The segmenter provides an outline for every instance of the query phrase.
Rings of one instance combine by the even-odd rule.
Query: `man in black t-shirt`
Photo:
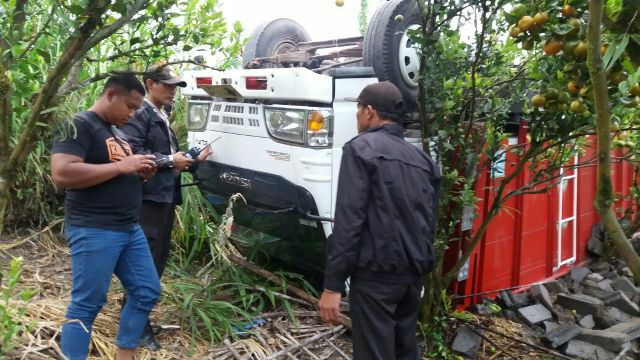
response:
[[[117,359],[132,359],[150,312],[160,293],[160,285],[146,239],[138,223],[142,192],[141,184],[155,173],[154,157],[149,155],[134,155],[122,132],[117,128],[124,124],[142,104],[145,91],[139,80],[131,73],[118,73],[108,79],[101,95],[87,112],[78,113],[73,120],[73,124],[62,128],[55,140],[52,148],[51,167],[52,178],[56,185],[66,189],[65,214],[65,234],[71,251],[72,263],[72,282],[71,301],[66,314],[67,321],[62,328],[61,345],[63,354],[70,360],[87,359],[93,322],[105,302],[113,273],[119,278],[129,295],[129,300],[121,313],[120,326],[116,340],[118,348]]]

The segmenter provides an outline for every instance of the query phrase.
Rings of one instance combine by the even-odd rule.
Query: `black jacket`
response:
[[[339,177],[333,234],[328,241],[328,253],[324,284],[325,290],[344,291],[344,283],[348,276],[390,283],[415,283],[432,269],[434,260],[433,241],[437,214],[440,173],[438,167],[428,155],[404,140],[401,126],[393,123],[371,129],[357,136],[344,146]]]
[[[157,111],[146,100],[141,108],[136,111],[134,115],[121,129],[128,135],[127,140],[135,154],[155,154],[158,165],[158,171],[143,187],[143,200],[161,203],[173,203],[180,204],[182,200],[180,188],[180,177],[170,165],[168,158],[171,153],[171,143],[178,152],[178,142],[175,133],[171,128],[167,129],[166,122],[155,112]]]

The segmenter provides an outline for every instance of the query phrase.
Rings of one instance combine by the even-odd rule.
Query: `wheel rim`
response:
[[[292,39],[288,38],[284,39],[282,39],[275,47],[273,53],[273,54],[278,55],[285,53],[291,50],[295,47],[295,43]]]
[[[408,27],[404,32],[400,41],[398,51],[398,61],[400,72],[405,83],[414,88],[418,86],[419,62],[419,57],[417,51],[414,47],[407,30],[418,29],[421,25],[415,24]]]

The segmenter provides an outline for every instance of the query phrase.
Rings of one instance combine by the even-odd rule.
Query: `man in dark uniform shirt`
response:
[[[143,79],[147,94],[143,104],[130,121],[122,127],[127,136],[135,154],[153,154],[158,166],[156,175],[144,184],[140,219],[140,223],[147,238],[159,278],[163,274],[170,252],[170,240],[174,222],[176,205],[182,203],[180,172],[188,169],[198,160],[204,160],[210,153],[210,147],[206,148],[197,159],[189,159],[179,148],[178,141],[169,121],[169,116],[164,108],[173,104],[177,87],[185,87],[187,83],[175,75],[168,66],[159,66],[144,74]],[[155,351],[160,349],[160,345],[156,340],[149,322],[142,337],[142,345]]]
[[[134,155],[122,132],[117,128],[124,124],[142,103],[145,91],[139,80],[131,73],[121,73],[112,76],[108,79],[101,95],[88,111],[76,114],[72,124],[67,124],[57,135],[52,148],[51,167],[52,178],[56,185],[66,189],[64,232],[71,251],[72,269],[72,281],[71,300],[66,315],[67,322],[62,326],[61,341],[62,352],[68,360],[82,360],[87,359],[93,323],[105,302],[113,273],[119,278],[130,297],[122,312],[116,342],[118,349],[116,356],[117,360],[132,359],[150,312],[160,294],[159,278],[153,268],[153,262],[145,236],[137,221],[142,197],[142,182],[150,178],[155,172],[154,156],[144,155]]]
[[[438,167],[427,154],[404,140],[400,123],[403,96],[395,85],[387,81],[366,86],[357,98],[357,126],[359,135],[344,145],[340,168],[333,234],[328,241],[328,252],[323,291],[319,305],[322,318],[329,323],[338,322],[341,294],[345,289],[345,282],[350,276],[350,306],[353,325],[354,360],[420,359],[415,332],[423,279],[433,266],[434,259],[433,242],[436,222],[440,173]]]

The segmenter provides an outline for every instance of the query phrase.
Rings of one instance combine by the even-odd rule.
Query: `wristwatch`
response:
[[[169,163],[169,167],[173,167],[174,165],[173,155],[168,155]]]

